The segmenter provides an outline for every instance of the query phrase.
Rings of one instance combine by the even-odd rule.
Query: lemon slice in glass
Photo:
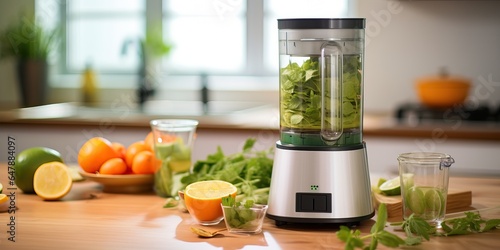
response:
[[[65,164],[58,162],[50,162],[41,165],[36,171],[34,175],[33,183],[35,192],[38,196],[45,200],[56,200],[61,198],[65,196],[70,190],[72,186],[73,181],[70,173],[67,166]]]

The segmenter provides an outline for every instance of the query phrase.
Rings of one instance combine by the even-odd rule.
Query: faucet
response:
[[[205,114],[207,114],[209,109],[208,105],[209,101],[209,96],[208,81],[208,77],[206,73],[201,73],[200,75],[201,87],[200,91],[201,95],[201,99],[203,112]]]
[[[154,84],[153,78],[149,73],[147,68],[146,61],[145,45],[143,40],[139,39],[137,40],[138,46],[138,52],[140,60],[138,75],[138,84],[136,92],[139,108],[142,109],[145,102],[147,101],[148,97],[153,96],[156,92]],[[122,55],[126,54],[128,50],[129,45],[133,44],[135,40],[127,39],[124,43],[121,51]]]

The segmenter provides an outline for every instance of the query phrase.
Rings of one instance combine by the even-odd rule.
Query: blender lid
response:
[[[365,18],[299,18],[297,19],[278,19],[278,29],[365,29]]]

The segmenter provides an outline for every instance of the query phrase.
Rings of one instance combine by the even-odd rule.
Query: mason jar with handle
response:
[[[451,156],[443,153],[431,152],[413,152],[409,153],[403,153],[398,156],[401,193],[403,204],[403,219],[408,219],[412,214],[425,220],[439,228],[445,217],[447,199],[449,176],[449,169],[455,161]]]

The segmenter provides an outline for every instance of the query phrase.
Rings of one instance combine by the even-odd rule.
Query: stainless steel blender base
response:
[[[374,209],[372,205],[371,189],[365,144],[337,151],[330,148],[323,150],[304,147],[297,149],[293,147],[288,148],[281,146],[278,141],[275,154],[267,216],[275,220],[277,225],[283,224],[287,222],[298,223],[354,223],[369,219],[374,216]]]

